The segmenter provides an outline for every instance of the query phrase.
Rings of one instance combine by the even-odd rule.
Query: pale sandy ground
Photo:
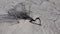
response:
[[[20,23],[19,24],[16,23],[16,21],[14,21],[13,23],[9,23],[9,22],[4,22],[4,20],[3,21],[0,21],[0,34],[60,34],[60,0],[49,0],[50,1],[42,0],[40,1],[40,0],[33,0],[35,2],[35,4],[34,3],[32,4],[32,8],[31,9],[33,11],[33,13],[31,13],[31,16],[35,19],[38,16],[41,18],[41,23],[42,23],[42,26],[35,25],[30,23],[30,22],[26,20],[25,22],[24,20],[20,20]],[[1,5],[0,5],[0,10],[1,11],[0,14],[6,14],[6,12],[5,11],[8,9],[11,8],[11,5],[10,4],[13,4],[13,2],[11,2],[11,0],[9,0],[9,1],[8,0],[6,1],[6,0],[0,0]],[[12,0],[12,1],[14,1],[16,4],[17,2],[22,2],[23,0],[22,1],[19,0]],[[42,1],[42,4],[41,4],[41,1]],[[55,2],[55,4],[52,3]],[[28,5],[30,5],[28,4]],[[0,17],[2,17],[0,16]],[[6,1],[6,2],[5,1]],[[8,1],[8,2],[7,2]],[[5,4],[4,4],[5,3]],[[27,8],[28,9],[28,8]]]

